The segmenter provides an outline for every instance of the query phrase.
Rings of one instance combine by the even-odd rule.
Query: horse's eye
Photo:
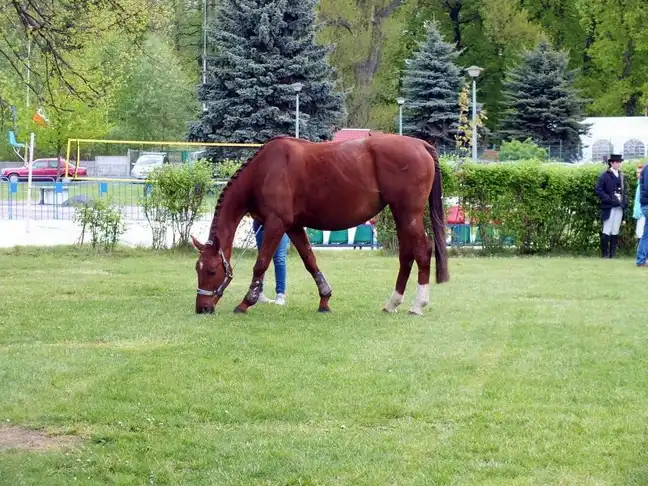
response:
[[[216,275],[216,271],[207,271],[207,274],[210,276],[214,276]]]

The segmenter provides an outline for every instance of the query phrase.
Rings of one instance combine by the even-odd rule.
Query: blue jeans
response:
[[[286,261],[286,256],[290,240],[286,233],[284,234],[274,254],[273,259],[275,274],[275,290],[277,294],[285,294],[286,290],[286,276],[287,272]],[[254,221],[253,224],[253,231],[257,232],[256,237],[257,248],[260,249],[263,238],[263,226]]]
[[[646,217],[646,222],[644,228],[643,234],[639,241],[637,249],[636,262],[637,265],[641,265],[645,264],[648,257],[648,204],[641,207],[642,214]]]

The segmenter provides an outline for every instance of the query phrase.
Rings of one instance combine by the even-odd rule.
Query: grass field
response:
[[[431,287],[431,305],[422,319],[406,315],[416,287],[412,277],[403,312],[390,316],[379,311],[393,288],[398,259],[369,252],[319,252],[318,259],[333,287],[332,315],[317,314],[316,288],[294,254],[289,259],[288,307],[260,306],[244,316],[231,314],[249,284],[252,260],[245,257],[235,269],[235,278],[214,316],[193,315],[195,278],[193,254],[157,254],[127,249],[107,258],[65,249],[23,250],[0,252],[0,421],[0,485],[122,484],[127,485],[635,485],[648,485],[648,343],[646,289],[648,274],[630,260],[482,258],[452,258],[450,283]]]

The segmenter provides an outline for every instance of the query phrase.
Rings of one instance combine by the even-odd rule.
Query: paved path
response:
[[[81,233],[79,225],[70,220],[50,220],[36,219],[31,221],[23,220],[6,220],[0,220],[0,247],[33,246],[69,245],[77,243]],[[146,221],[127,220],[127,231],[120,239],[121,244],[135,247],[139,246],[150,247],[152,239],[150,227]],[[194,224],[192,233],[202,241],[207,241],[211,218],[200,220]],[[251,226],[251,222],[243,221],[237,231],[234,245],[241,248]],[[167,236],[167,243],[170,247],[172,240],[172,234],[170,229]],[[89,234],[86,234],[86,241],[89,241]]]
[[[36,202],[31,205],[31,219],[36,220],[72,220],[75,212],[75,208],[67,206],[40,205]],[[0,220],[8,220],[17,219],[22,220],[27,219],[28,211],[27,204],[22,201],[19,203],[10,203],[6,201],[0,201]],[[127,220],[135,220],[146,221],[146,217],[141,206],[119,206],[122,213]]]

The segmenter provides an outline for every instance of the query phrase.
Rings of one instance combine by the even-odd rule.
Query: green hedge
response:
[[[594,192],[597,177],[605,169],[602,164],[577,166],[558,164],[545,164],[535,161],[508,163],[481,164],[467,163],[457,166],[445,159],[441,161],[445,197],[457,197],[472,225],[478,228],[485,250],[491,251],[503,245],[504,235],[513,241],[517,252],[523,254],[562,252],[578,254],[593,254],[599,249],[599,235],[601,227],[599,201]],[[628,186],[629,205],[621,231],[619,252],[632,253],[637,245],[634,234],[635,221],[632,217],[632,208],[637,181],[635,175],[636,163],[624,162],[622,167]],[[397,249],[394,224],[389,209],[385,209],[376,219],[378,240],[387,249]],[[430,229],[428,209],[426,227]]]

